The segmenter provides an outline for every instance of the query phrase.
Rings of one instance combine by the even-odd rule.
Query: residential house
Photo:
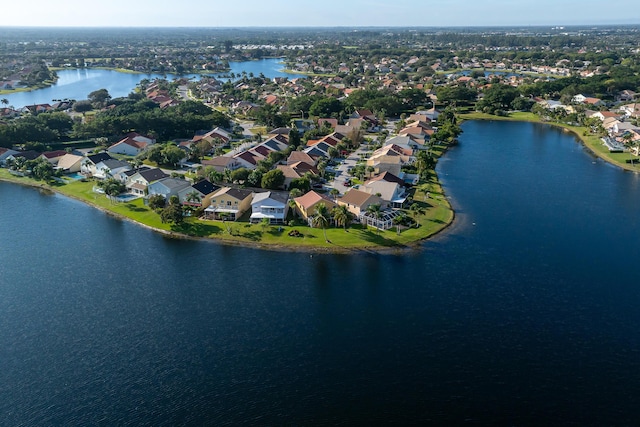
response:
[[[302,151],[292,151],[287,159],[287,165],[291,165],[299,162],[303,162],[308,164],[312,166],[317,166],[317,160],[312,157],[308,154]]]
[[[126,186],[131,193],[139,195],[145,195],[146,192],[149,185],[154,182],[169,176],[160,169],[158,168],[148,168],[142,169],[142,168],[127,178]]]
[[[351,188],[342,197],[337,200],[337,204],[347,206],[348,210],[358,218],[361,218],[361,215],[365,213],[367,209],[370,205],[376,204],[380,205],[382,209],[386,208],[388,204],[377,195]]]
[[[621,91],[616,95],[616,101],[621,102],[630,102],[635,100],[635,99],[640,95],[632,90],[627,90],[629,89]]]
[[[216,128],[203,134],[198,134],[192,138],[192,142],[197,142],[201,140],[206,140],[214,146],[227,144],[230,140],[231,136],[228,132],[221,128],[217,127]],[[216,144],[216,140],[222,141],[222,144]]]
[[[406,195],[404,185],[404,183],[392,182],[384,180],[369,180],[358,189],[367,193],[379,196],[383,200],[391,207],[396,208],[402,208],[406,200]]]
[[[330,210],[337,206],[336,205],[335,201],[323,194],[318,193],[312,190],[301,196],[294,199],[296,211],[302,218],[308,221],[315,215],[317,206],[322,203]]]
[[[131,165],[127,162],[114,159],[108,159],[100,162],[95,165],[95,171],[92,176],[99,179],[104,179],[112,177],[117,174],[132,169]]]
[[[396,176],[400,176],[401,170],[403,164],[411,163],[412,157],[399,153],[391,147],[385,146],[378,150],[370,157],[366,160],[367,167],[373,167],[375,175],[385,172],[389,172]]]
[[[269,137],[274,137],[280,135],[288,139],[289,132],[293,129],[285,127],[281,127],[272,130],[267,133],[268,138]]]
[[[435,131],[432,129],[425,129],[419,126],[415,126],[411,127],[406,127],[399,131],[399,135],[404,136],[408,136],[413,139],[416,143],[422,147],[428,142]]]
[[[285,224],[289,206],[288,203],[288,196],[286,192],[278,193],[273,191],[254,193],[251,205],[252,212],[250,218],[250,222],[255,223],[261,222],[264,218],[268,219],[270,224]]]
[[[223,187],[211,195],[209,206],[205,210],[205,218],[218,220],[225,219],[235,221],[238,219],[251,208],[252,195],[252,191],[248,190],[228,187]]]
[[[58,160],[56,168],[64,173],[75,173],[80,172],[82,163],[85,157],[68,153],[67,153]]]
[[[42,153],[40,157],[41,158],[46,160],[50,163],[54,165],[56,165],[61,157],[68,153],[64,150],[57,150],[55,151],[47,151]]]
[[[622,119],[625,116],[622,114],[609,111],[597,111],[591,115],[591,117],[595,117],[604,122],[605,119],[610,118],[614,118],[618,120]]]
[[[409,135],[400,135],[390,138],[385,141],[385,145],[395,145],[400,147],[403,149],[409,149],[413,150],[426,148],[424,143],[420,143],[415,140]]]
[[[639,118],[640,116],[640,103],[634,103],[632,104],[628,104],[620,107],[621,112],[625,114],[626,117],[633,118]]]
[[[183,189],[178,192],[178,196],[182,204],[187,204],[193,206],[201,206],[205,207],[209,206],[211,197],[220,187],[205,179],[195,183],[189,187]],[[190,200],[190,194],[195,194],[199,200],[198,201]]]
[[[595,106],[603,105],[603,103],[601,99],[593,97],[589,97],[582,94],[577,94],[579,95],[575,95],[572,99],[572,102],[577,103],[585,104]]]
[[[285,189],[288,189],[292,181],[303,177],[307,174],[317,175],[320,173],[316,167],[304,162],[298,162],[290,165],[277,165],[276,168],[282,171],[285,177],[284,186]]]
[[[53,109],[51,105],[46,103],[44,104],[37,104],[24,106],[21,110],[21,111],[25,113],[38,114],[44,112],[52,111]]]
[[[0,165],[4,165],[5,161],[8,157],[16,154],[20,152],[8,148],[0,147]]]
[[[240,165],[242,167],[252,170],[256,168],[257,164],[260,160],[264,159],[266,157],[247,151],[234,155],[233,159],[237,161]]]
[[[131,156],[135,156],[147,149],[150,144],[144,141],[138,141],[135,139],[130,137],[126,137],[118,142],[110,146],[107,151],[114,154],[119,154]]]
[[[167,177],[158,180],[149,184],[148,183],[147,191],[149,196],[156,195],[161,195],[167,200],[174,196],[179,196],[179,193],[183,190],[191,187],[191,182],[184,179],[180,179],[176,178]]]
[[[365,185],[368,183],[375,181],[384,181],[389,182],[396,183],[400,185],[405,186],[407,185],[405,181],[400,177],[393,174],[389,172],[384,172],[371,178],[367,181],[366,180]]]
[[[42,154],[34,150],[28,150],[26,151],[18,151],[13,153],[6,157],[5,161],[10,160],[15,160],[19,158],[22,158],[26,160],[35,160]]]
[[[96,174],[96,165],[101,162],[105,160],[109,160],[113,158],[109,154],[105,152],[95,154],[86,156],[81,167],[81,171],[85,174],[90,176]]]
[[[227,156],[219,156],[213,158],[209,160],[202,160],[201,163],[204,166],[210,166],[214,168],[217,172],[223,173],[227,170],[236,170],[242,166],[241,162],[237,159],[233,157]]]

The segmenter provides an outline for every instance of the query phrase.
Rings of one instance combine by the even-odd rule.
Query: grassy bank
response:
[[[435,177],[417,191],[413,199],[427,209],[426,213],[417,218],[419,228],[402,228],[399,235],[395,228],[384,231],[377,230],[355,225],[346,230],[339,228],[326,228],[326,235],[329,242],[325,241],[323,230],[304,226],[264,226],[242,222],[207,221],[189,217],[184,224],[174,226],[161,222],[159,215],[144,205],[141,199],[122,203],[110,201],[105,195],[92,192],[94,182],[71,181],[65,184],[57,183],[48,184],[41,181],[11,175],[6,169],[0,169],[0,180],[51,190],[87,203],[115,216],[133,221],[160,232],[180,237],[211,238],[225,243],[260,247],[268,249],[276,249],[333,252],[347,252],[357,250],[389,250],[407,248],[435,234],[445,228],[452,222],[454,215],[438,181]],[[287,234],[296,229],[302,237],[292,237]],[[430,191],[430,199],[425,198],[425,191]]]
[[[0,90],[0,95],[10,94],[14,93],[23,92],[28,92],[32,91],[46,88],[51,86],[56,83],[57,80],[47,80],[42,83],[34,86],[23,87],[14,89],[4,89]]]
[[[496,116],[484,113],[474,112],[470,113],[461,114],[460,118],[464,120],[486,120],[509,121],[522,121],[540,123],[549,125],[561,128],[576,135],[589,150],[602,159],[623,169],[635,172],[640,172],[640,166],[625,163],[629,159],[640,160],[629,153],[611,153],[602,142],[598,136],[592,135],[587,127],[581,126],[573,126],[561,123],[543,121],[536,115],[532,113],[520,112],[511,113],[506,116]]]

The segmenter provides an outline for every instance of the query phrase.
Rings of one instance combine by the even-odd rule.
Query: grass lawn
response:
[[[146,206],[141,198],[130,202],[112,202],[105,195],[92,192],[94,182],[73,181],[65,184],[59,183],[48,184],[28,178],[12,176],[6,169],[0,169],[0,179],[49,189],[88,203],[104,210],[165,232],[181,233],[194,237],[214,238],[222,241],[276,248],[297,248],[324,249],[331,251],[362,249],[402,247],[420,241],[440,231],[452,221],[453,214],[443,194],[438,182],[434,180],[422,186],[424,191],[430,191],[431,199],[425,199],[424,193],[416,192],[415,201],[426,208],[426,213],[418,218],[419,228],[402,228],[399,235],[394,227],[389,230],[381,231],[356,224],[347,229],[330,227],[325,230],[328,242],[325,239],[323,230],[302,225],[294,226],[265,226],[243,222],[227,222],[202,220],[188,217],[183,224],[173,225],[162,223],[158,214]],[[292,237],[287,234],[292,230],[297,230],[302,237]]]
[[[267,134],[267,130],[268,131],[266,126],[256,126],[254,127],[249,129],[250,132],[255,135],[258,134],[263,135],[263,136]]]

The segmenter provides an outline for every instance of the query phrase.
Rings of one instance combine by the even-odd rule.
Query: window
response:
[[[231,206],[231,201],[227,201],[227,206]]]

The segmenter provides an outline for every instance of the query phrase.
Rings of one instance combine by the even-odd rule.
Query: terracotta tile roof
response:
[[[294,199],[296,203],[303,207],[303,208],[307,209],[319,202],[323,201],[331,204],[332,207],[335,203],[327,196],[316,192],[312,190],[308,192],[304,195]]]

